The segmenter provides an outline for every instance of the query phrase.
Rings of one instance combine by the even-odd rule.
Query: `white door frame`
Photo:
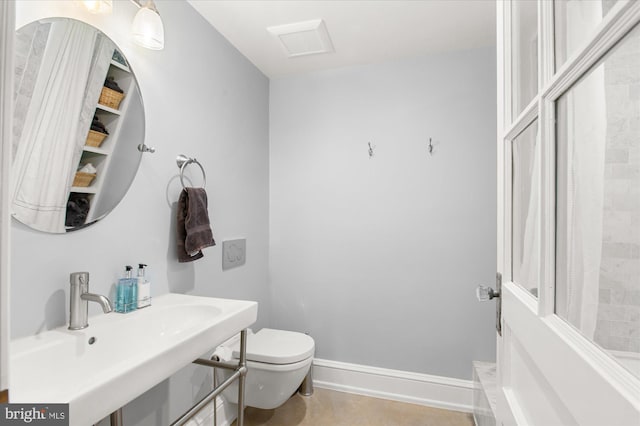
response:
[[[502,336],[498,336],[498,424],[531,424],[542,423],[531,410],[555,410],[555,418],[564,424],[593,425],[616,425],[640,416],[640,381],[603,351],[554,314],[555,290],[555,102],[563,94],[631,29],[640,22],[640,1],[620,0],[598,26],[593,36],[583,47],[569,57],[558,71],[554,73],[554,39],[553,2],[544,0],[538,2],[538,66],[539,92],[517,117],[511,117],[511,1],[497,0],[497,126],[498,201],[497,218],[497,271],[502,274]],[[512,281],[511,272],[511,142],[537,118],[539,126],[541,162],[541,276],[538,299]],[[528,394],[519,387],[528,380],[537,381],[540,387]],[[520,366],[535,366],[523,372]],[[584,391],[576,392],[577,383]]]
[[[15,19],[15,4],[13,0],[0,1],[0,162],[0,392],[8,390],[8,382],[9,370],[8,366],[10,333],[9,322],[10,317],[9,306],[10,252],[10,226],[11,222],[9,196],[10,187],[9,183],[11,163],[11,144],[13,109],[13,79],[14,73],[13,58]],[[0,393],[0,402],[2,397]]]

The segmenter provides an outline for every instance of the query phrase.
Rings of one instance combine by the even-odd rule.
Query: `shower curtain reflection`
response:
[[[556,287],[555,312],[591,340],[614,356],[640,378],[640,261],[640,105],[640,48],[640,26],[636,26],[601,62],[557,100],[556,106],[557,184],[556,231]]]
[[[596,326],[599,292],[599,280],[602,251],[603,190],[606,135],[606,105],[604,93],[604,70],[601,66],[561,98],[557,104],[558,148],[558,205],[564,207],[556,213],[558,226],[556,272],[557,282],[564,284],[565,291],[558,292],[556,298],[556,311],[581,331],[586,337],[593,339]]]
[[[540,138],[537,119],[514,139],[512,145],[513,188],[512,193],[513,200],[512,225],[513,232],[512,243],[512,271],[513,281],[526,289],[532,294],[537,297],[540,278],[540,227],[541,223],[540,208]]]
[[[20,86],[16,87],[16,94],[26,85],[33,85],[32,94],[17,143],[13,165],[13,183],[12,188],[13,214],[20,216],[22,222],[36,229],[52,232],[64,232],[64,223],[68,193],[81,152],[84,139],[79,141],[78,136],[81,132],[79,119],[83,104],[97,33],[90,27],[73,20],[65,20],[51,23],[48,39],[42,57],[37,79],[33,81],[26,76],[20,80]],[[82,76],[83,81],[78,81],[78,76]]]

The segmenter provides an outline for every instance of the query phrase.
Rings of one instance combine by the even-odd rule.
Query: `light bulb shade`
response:
[[[132,26],[132,35],[134,42],[146,48],[154,50],[162,50],[164,47],[164,30],[161,18],[157,12],[145,6],[139,9],[134,18]]]
[[[82,0],[82,3],[89,12],[93,14],[108,14],[112,13],[113,4],[112,6],[112,0]]]

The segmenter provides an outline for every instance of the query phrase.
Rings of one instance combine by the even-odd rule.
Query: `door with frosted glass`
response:
[[[561,425],[640,425],[640,2],[619,0],[498,1],[498,67],[500,81],[498,99],[498,184],[498,270],[502,275],[502,334],[498,339],[498,424]]]

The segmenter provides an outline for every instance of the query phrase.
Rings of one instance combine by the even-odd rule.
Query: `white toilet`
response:
[[[295,393],[309,371],[313,359],[315,348],[314,340],[309,336],[302,333],[264,328],[254,334],[250,329],[247,334],[247,372],[245,386],[245,405],[263,409],[272,409],[281,405]],[[240,346],[239,335],[224,344],[216,350],[216,354],[226,354],[222,360],[227,361],[237,362],[239,358]],[[229,402],[237,404],[238,384],[237,380],[223,391],[223,395]],[[219,384],[233,373],[228,370],[217,368],[216,374]]]

